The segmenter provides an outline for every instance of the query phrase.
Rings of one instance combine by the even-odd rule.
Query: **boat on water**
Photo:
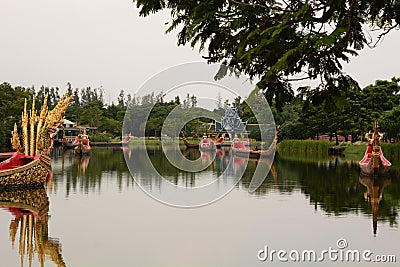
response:
[[[188,149],[197,149],[199,148],[199,144],[197,143],[190,143],[187,139],[184,133],[182,131],[181,136],[182,134],[182,139],[185,145]]]
[[[130,135],[125,137],[119,142],[94,142],[90,141],[89,143],[91,147],[117,147],[124,146],[128,145],[131,139],[131,137]]]
[[[217,148],[221,148],[224,141],[224,137],[222,137],[218,138],[215,142],[214,140],[214,143],[216,147]]]
[[[183,133],[182,134],[182,138],[186,147],[189,149],[192,148],[204,150],[216,150],[217,148],[221,148],[222,145],[224,141],[224,139],[225,138],[221,137],[216,140],[214,140],[210,138],[206,135],[204,135],[200,142],[201,143],[190,143],[187,139]]]
[[[90,142],[89,139],[88,135],[87,135],[85,130],[77,136],[72,144],[75,146],[74,149],[74,154],[80,156],[89,154],[91,149],[89,142]]]
[[[44,102],[39,116],[36,116],[37,112],[35,108],[35,99],[33,96],[32,107],[29,113],[27,111],[27,103],[25,98],[24,109],[22,116],[21,124],[22,132],[22,144],[19,136],[17,124],[14,124],[14,129],[12,132],[11,144],[15,152],[6,154],[10,157],[0,163],[0,187],[31,187],[44,186],[46,180],[50,177],[51,173],[50,151],[53,144],[52,138],[56,135],[58,127],[62,124],[64,115],[68,107],[72,97],[63,96],[53,110],[48,111],[47,104],[48,95],[45,95]]]
[[[184,136],[183,139],[185,146],[189,149],[197,149],[199,148],[199,144],[196,144],[190,143]]]
[[[126,136],[126,137],[122,139],[121,144],[124,145],[128,145],[132,137],[130,136],[132,135],[130,135]]]
[[[209,150],[214,151],[216,150],[216,146],[214,142],[211,138],[209,138],[205,135],[204,135],[199,145],[199,149],[202,150]]]
[[[39,154],[34,156],[27,156],[23,153],[18,152],[14,152],[11,157],[5,160],[0,163],[0,187],[35,187],[44,185],[48,178],[48,174],[50,170],[50,158],[44,155]]]
[[[377,121],[375,121],[374,126],[374,131],[372,134],[368,133],[365,136],[368,142],[368,145],[363,158],[359,162],[359,164],[361,171],[367,174],[371,174],[378,175],[379,173],[383,173],[387,172],[389,168],[392,165],[390,161],[386,159],[383,153],[382,149],[380,145],[380,140],[384,137],[379,131],[379,125]]]
[[[255,149],[251,149],[249,146],[247,141],[242,141],[237,138],[237,137],[233,139],[232,146],[232,150],[235,156],[241,157],[252,158],[264,158],[269,157],[274,155],[276,148],[278,140],[278,131],[276,130],[275,138],[274,139],[266,150]]]

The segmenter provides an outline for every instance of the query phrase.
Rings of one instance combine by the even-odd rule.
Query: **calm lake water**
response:
[[[2,207],[0,211],[0,266],[134,266],[251,266],[286,265],[307,266],[308,262],[281,262],[276,257],[263,262],[258,259],[257,253],[262,249],[293,251],[315,250],[317,254],[330,248],[338,250],[337,240],[344,238],[348,246],[342,250],[372,250],[372,258],[376,255],[395,255],[400,262],[399,240],[400,182],[399,168],[394,166],[388,175],[377,180],[360,174],[357,164],[339,158],[291,153],[277,155],[270,173],[259,189],[251,194],[248,189],[252,174],[258,161],[235,159],[232,166],[238,170],[247,164],[243,177],[229,194],[212,204],[192,209],[176,208],[161,203],[148,196],[135,182],[127,168],[121,148],[95,148],[89,157],[75,158],[71,152],[53,151],[53,177],[46,190],[24,190],[17,192],[0,192]],[[204,185],[216,179],[226,166],[231,156],[229,150],[218,152],[213,164],[199,173],[182,172],[171,166],[160,149],[154,148],[149,151],[150,158],[156,169],[172,183],[187,188]],[[163,189],[149,173],[149,167],[142,164],[146,150],[134,147],[130,152],[130,161],[136,166],[132,174],[149,191],[162,191]],[[37,208],[37,216],[26,215],[5,205],[4,200],[21,199]],[[194,151],[185,151],[185,155],[192,160],[199,158],[206,162],[209,155]],[[397,266],[394,262],[375,266]],[[335,264],[327,258],[321,264]]]

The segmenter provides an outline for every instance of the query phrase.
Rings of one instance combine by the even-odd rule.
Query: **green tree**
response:
[[[321,0],[310,1],[306,0],[271,1],[251,0],[206,0],[202,1],[134,0],[142,17],[166,9],[171,11],[172,22],[167,31],[168,33],[179,27],[178,45],[190,44],[193,48],[197,45],[208,53],[205,57],[209,63],[220,62],[246,73],[252,78],[259,78],[258,87],[266,90],[266,97],[271,104],[274,97],[278,106],[293,98],[293,91],[289,81],[301,79],[320,79],[324,85],[313,89],[329,91],[326,96],[343,87],[336,85],[343,82],[342,64],[349,61],[350,56],[354,56],[367,45],[374,46],[369,30],[382,30],[377,41],[383,39],[384,35],[398,27],[400,20],[400,1],[337,0],[333,1]],[[303,77],[291,79],[294,74],[307,73]],[[365,31],[365,25],[370,29]]]
[[[124,90],[121,90],[119,95],[118,98],[118,106],[121,108],[125,107],[125,94]]]
[[[24,99],[26,98],[28,102],[28,108],[30,107],[32,99],[32,92],[29,90],[19,86],[13,88],[9,83],[5,82],[0,85],[0,142],[0,146],[4,146],[11,147],[10,142],[11,132],[15,123],[19,124],[24,106]]]
[[[386,111],[381,115],[380,120],[381,129],[385,132],[385,138],[389,139],[389,141],[393,141],[398,142],[400,141],[400,119],[399,121],[400,115],[400,105],[398,105],[393,108],[393,109]]]
[[[80,118],[80,124],[88,124],[89,126],[98,127],[103,119],[103,114],[104,110],[102,101],[97,100],[96,101],[92,101],[87,103],[84,107]]]

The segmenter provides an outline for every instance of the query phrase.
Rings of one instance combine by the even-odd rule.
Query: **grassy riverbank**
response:
[[[367,144],[363,144],[359,145],[351,145],[347,146],[344,152],[344,155],[349,159],[356,160],[360,160],[363,156],[366,150],[367,146]],[[396,143],[397,144],[381,143],[382,150],[385,156],[385,157],[394,159],[399,158],[400,158],[400,144]]]
[[[130,148],[131,147],[135,147],[142,146],[144,140],[146,147],[150,147],[154,148],[157,147],[161,147],[162,145],[161,139],[157,138],[144,138],[146,139],[138,138],[132,138],[129,143]],[[165,145],[173,145],[177,143],[179,143],[180,148],[185,146],[183,140],[177,138],[175,139],[167,139],[163,141]],[[190,142],[192,142],[192,141],[191,139]],[[196,140],[193,141],[194,143]]]
[[[144,138],[146,146],[153,146],[151,147],[161,146],[161,140],[158,138]],[[164,140],[164,144],[168,145],[172,145],[177,143],[175,142],[179,142],[179,146],[184,147],[186,146],[181,138],[176,138],[174,139],[168,139]],[[259,149],[267,149],[268,147],[267,145],[260,141],[252,141],[251,144],[251,148],[254,149],[257,147]],[[130,141],[130,146],[135,146],[142,145],[143,143],[143,139],[141,138],[132,138]],[[190,143],[196,144],[200,143],[201,139],[195,139],[187,138]],[[230,144],[231,142],[229,141],[224,143],[226,144]]]
[[[334,145],[334,142],[325,141],[305,140],[283,140],[283,141],[279,143],[277,149],[282,152],[289,152],[287,151],[296,152],[309,152],[328,153],[328,148],[333,145]]]

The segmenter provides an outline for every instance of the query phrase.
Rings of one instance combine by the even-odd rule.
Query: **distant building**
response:
[[[64,127],[64,129],[74,128],[76,124],[76,123],[73,122],[67,119],[64,119],[62,126]]]
[[[98,128],[96,127],[92,127],[88,125],[78,125],[75,123],[67,119],[64,119],[62,126],[62,128],[58,128],[58,133],[56,137],[54,139],[56,145],[62,143],[63,141],[63,136],[65,135],[67,142],[73,142],[79,133],[81,131],[86,130],[86,131],[89,135],[92,134],[97,133]]]
[[[216,121],[208,124],[208,131],[214,136],[225,136],[225,139],[233,139],[236,135],[240,138],[247,138],[251,132],[257,131],[260,132],[261,130],[265,132],[270,136],[275,136],[275,124],[248,124],[247,120],[245,122],[238,116],[236,108],[230,108],[230,107],[225,110],[225,115],[222,117],[221,122]]]

